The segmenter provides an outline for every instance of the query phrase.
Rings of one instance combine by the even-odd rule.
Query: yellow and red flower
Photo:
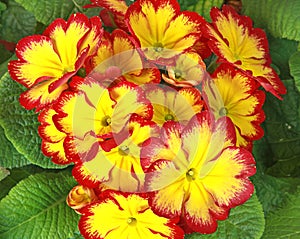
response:
[[[103,199],[98,202],[84,208],[81,212],[83,214],[79,223],[79,228],[82,234],[85,238],[101,239],[105,238],[107,239],[126,238],[143,239],[147,238],[164,239],[184,239],[184,234],[181,228],[176,225],[178,218],[174,219],[170,219],[156,215],[149,206],[148,201],[146,196],[142,194],[132,194],[113,191],[104,191]]]
[[[229,209],[245,202],[252,195],[254,188],[248,177],[253,175],[256,172],[254,159],[251,153],[244,149],[235,146],[235,136],[234,127],[231,122],[227,117],[221,118],[215,122],[208,112],[204,112],[199,114],[191,121],[187,127],[181,130],[175,122],[167,122],[164,127],[164,140],[154,139],[150,143],[151,147],[147,147],[146,152],[142,152],[143,157],[148,157],[146,164],[152,164],[147,171],[146,182],[146,189],[153,192],[149,199],[149,203],[154,212],[161,216],[174,217],[181,216],[181,219],[188,228],[196,232],[205,233],[211,233],[215,231],[217,227],[217,220],[223,220],[227,218]]]
[[[61,93],[68,88],[68,80],[75,75],[89,57],[95,53],[102,34],[101,21],[99,17],[93,17],[89,19],[83,14],[78,13],[71,16],[67,22],[62,19],[57,19],[49,25],[42,35],[37,35],[25,37],[17,44],[16,53],[18,60],[11,61],[8,66],[9,71],[12,78],[29,89],[22,94],[21,93],[20,102],[26,109],[31,109],[36,108],[37,111],[57,100]]]
[[[262,91],[257,89],[258,85],[253,79],[227,64],[222,64],[214,73],[212,76],[213,79],[205,81],[203,88],[203,94],[210,109],[214,114],[217,119],[225,115],[229,117],[234,124],[237,137],[237,145],[251,150],[252,146],[252,141],[260,139],[264,134],[264,132],[260,125],[265,120],[265,115],[262,108],[265,98],[265,93]]]
[[[271,61],[268,48],[268,42],[265,32],[261,29],[252,27],[252,21],[249,17],[238,15],[232,7],[224,5],[222,11],[214,7],[211,11],[212,25],[208,24],[203,25],[203,33],[209,40],[208,44],[212,50],[219,58],[219,62],[227,62],[233,65],[255,79],[263,86],[265,90],[270,92],[281,100],[281,95],[286,93],[286,88],[274,70],[270,65]]]
[[[161,127],[165,122],[172,120],[173,121],[179,122],[185,126],[191,118],[198,113],[202,111],[204,104],[200,92],[195,88],[190,87],[181,89],[177,91],[171,88],[163,88],[156,86],[146,88],[146,97],[151,103],[153,107],[153,116],[152,120]]]
[[[151,67],[144,64],[141,57],[139,53],[132,42],[129,35],[125,32],[119,29],[113,31],[111,35],[105,32],[101,43],[98,48],[97,53],[90,61],[91,65],[90,68],[98,73],[104,74],[106,78],[111,78],[112,81],[116,79],[116,78],[123,79],[136,84],[155,83],[159,83],[161,78],[160,76],[160,72],[155,66]]]
[[[200,37],[200,27],[204,19],[196,13],[186,11],[180,12],[180,7],[177,1],[173,0],[139,0],[129,6],[125,16],[125,19],[131,33],[135,38],[139,47],[141,48],[147,59],[158,63],[162,63],[192,47]]]

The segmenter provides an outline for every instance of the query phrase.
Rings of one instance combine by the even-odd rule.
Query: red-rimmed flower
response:
[[[165,0],[161,1],[157,0],[138,0],[129,7],[126,13],[125,17],[130,31],[137,41],[138,45],[149,60],[159,63],[163,63],[173,57],[181,53],[194,45],[194,43],[200,38],[200,25],[205,20],[196,13],[184,11],[185,12],[180,12],[180,7],[177,1],[173,0]]]
[[[121,190],[122,191],[139,192],[143,191],[145,174],[140,163],[140,152],[142,143],[148,139],[148,138],[158,136],[159,129],[153,122],[146,120],[141,117],[136,116],[131,119],[127,127],[121,133],[113,135],[113,137],[103,142],[101,146],[93,158],[86,162],[76,165],[73,171],[73,176],[85,185],[95,185],[99,182],[101,182],[113,189]]]
[[[178,91],[171,88],[164,89],[156,86],[146,89],[146,95],[147,99],[151,102],[153,109],[153,116],[152,120],[156,123],[161,126],[167,121],[174,121],[179,122],[185,126],[191,118],[198,113],[202,111],[204,104],[200,92],[195,88],[183,88]]]
[[[99,199],[98,198],[95,193],[93,189],[81,185],[77,185],[70,191],[66,200],[68,206],[75,210],[78,213],[80,213],[79,210],[86,206],[95,202]]]
[[[236,13],[234,9],[228,6],[224,5],[222,11],[214,7],[211,11],[212,25],[206,24],[204,28],[204,35],[210,39],[208,44],[212,50],[219,58],[219,62],[227,62],[233,65],[243,71],[256,80],[263,86],[265,90],[270,92],[280,99],[281,99],[281,95],[286,93],[286,89],[276,73],[270,66],[271,61],[268,48],[268,42],[265,32],[261,29],[253,28],[251,19],[246,16],[241,16]]]
[[[252,141],[255,140],[260,139],[264,134],[263,130],[260,125],[265,120],[265,115],[262,108],[265,98],[265,94],[262,90],[257,90],[258,86],[254,80],[231,66],[230,65],[222,64],[214,73],[212,76],[213,79],[205,81],[203,88],[203,95],[205,96],[207,104],[214,114],[217,119],[225,115],[229,117],[234,124],[237,137],[237,146],[247,147],[250,151],[252,147]]]
[[[147,147],[145,152],[141,152],[144,157],[148,157],[147,164],[151,163],[152,159],[160,158],[160,160],[153,160],[156,162],[150,166],[146,179],[146,188],[150,191],[154,191],[153,195],[149,198],[149,203],[154,212],[163,216],[182,216],[182,220],[187,227],[194,231],[202,233],[213,233],[217,227],[217,220],[224,220],[228,215],[229,209],[245,202],[252,195],[254,188],[248,177],[253,175],[256,171],[254,157],[246,150],[235,146],[235,136],[234,127],[229,119],[224,116],[214,123],[212,118],[207,112],[203,112],[192,119],[188,126],[181,131],[177,123],[167,122],[164,127],[165,134],[164,141],[159,141],[159,139],[153,139],[150,143],[151,147]],[[157,157],[158,153],[162,156]]]
[[[104,74],[108,78],[113,78],[110,80],[114,80],[116,78],[123,78],[128,81],[136,84],[155,83],[159,83],[161,78],[160,76],[160,72],[157,68],[153,66],[144,64],[141,57],[139,53],[132,42],[129,35],[125,32],[119,29],[113,31],[111,35],[105,32],[96,54],[91,60],[91,69],[98,73]]]
[[[162,77],[166,82],[175,86],[182,87],[191,87],[197,85],[201,83],[205,76],[206,70],[206,66],[199,54],[195,52],[190,51],[182,54],[174,58],[174,65],[167,66],[166,68],[168,75],[163,74]]]
[[[83,14],[78,13],[71,16],[67,22],[62,19],[57,19],[49,25],[42,35],[37,35],[25,37],[17,44],[16,53],[19,60],[11,61],[8,66],[9,71],[12,78],[29,89],[22,94],[21,93],[20,102],[26,109],[33,109],[40,110],[44,107],[55,101],[64,90],[68,88],[67,82],[84,64],[85,60],[95,53],[102,33],[100,17],[93,17],[89,19]]]
[[[71,160],[66,157],[64,146],[64,142],[67,135],[67,134],[58,130],[53,121],[53,117],[56,113],[56,111],[52,108],[49,108],[42,110],[38,117],[38,120],[41,124],[38,129],[40,137],[42,138],[42,142],[41,147],[42,151],[47,157],[51,157],[52,161],[57,164],[68,164],[72,162],[72,160]]]
[[[149,208],[147,197],[141,194],[131,194],[112,191],[105,191],[103,197],[103,199],[85,208],[81,212],[83,215],[80,220],[79,224],[79,228],[81,232],[86,238],[103,239],[129,238],[138,239],[152,238],[159,239],[184,239],[184,234],[181,228],[176,225],[178,219],[170,219],[158,216]]]

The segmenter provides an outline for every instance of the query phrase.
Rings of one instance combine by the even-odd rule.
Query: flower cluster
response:
[[[27,109],[35,109],[38,114],[39,134],[42,139],[41,151],[56,164],[74,164],[73,175],[79,184],[72,189],[67,199],[68,205],[82,215],[78,227],[85,238],[158,238],[180,239],[191,232],[212,233],[217,229],[217,221],[226,219],[231,208],[243,203],[251,197],[254,187],[249,179],[256,171],[252,150],[253,141],[261,138],[264,134],[261,125],[265,118],[262,108],[266,94],[260,86],[280,99],[286,89],[271,66],[266,35],[261,29],[253,28],[251,19],[240,15],[232,8],[225,5],[220,9],[213,7],[211,11],[212,24],[195,12],[183,11],[175,0],[138,0],[129,6],[122,0],[92,0],[88,7],[102,7],[100,15],[90,18],[80,13],[74,14],[66,21],[58,18],[40,35],[29,36],[21,40],[16,47],[17,60],[11,61],[8,66],[11,78],[28,88],[20,97],[20,103]],[[115,30],[109,32],[104,30],[102,24]]]

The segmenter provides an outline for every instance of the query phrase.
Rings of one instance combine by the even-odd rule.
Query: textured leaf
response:
[[[300,96],[296,88],[293,80],[285,80],[284,83],[287,88],[288,93],[284,97],[283,101],[276,100],[273,96],[268,94],[264,108],[266,115],[266,120],[264,124],[266,140],[270,146],[273,155],[269,157],[269,163],[274,164],[268,171],[271,174],[278,177],[283,176],[299,176],[300,174],[300,119],[299,120],[300,112]]]
[[[47,25],[57,18],[62,18],[66,19],[73,13],[77,12],[82,11],[82,6],[83,6],[90,3],[90,1],[88,0],[51,0],[53,1],[45,0],[30,0],[32,1],[24,0],[15,0],[19,3],[27,10],[30,12],[32,12],[38,21],[46,25]]]
[[[222,5],[224,1],[222,0],[198,0],[197,3],[192,6],[189,7],[188,10],[197,12],[198,13],[202,16],[207,20],[210,21],[210,9],[214,6],[219,7],[219,9]]]
[[[264,28],[274,36],[276,37],[299,41],[300,39],[300,19],[299,15],[300,9],[300,0],[264,0],[266,1],[258,0],[242,0],[244,14],[249,16],[253,19],[256,26],[259,27]]]
[[[0,181],[1,181],[7,177],[10,173],[8,170],[2,167],[0,167]]]
[[[18,151],[22,154],[32,163],[40,166],[44,168],[61,168],[66,166],[57,165],[51,162],[51,160],[43,155],[40,148],[41,140],[38,134],[37,128],[38,128],[37,114],[34,113],[34,111],[28,111],[23,108],[19,103],[19,94],[25,90],[25,88],[16,82],[11,79],[8,73],[1,78],[0,85],[0,125],[4,128],[6,136],[12,143]]]
[[[0,199],[4,197],[5,197],[12,187],[13,187],[21,180],[26,178],[32,174],[40,173],[46,170],[33,165],[29,165],[19,168],[15,168],[10,170],[10,175],[0,182]]]
[[[3,128],[0,125],[0,143],[1,141],[0,148],[0,166],[8,168],[20,167],[26,165],[30,164],[30,161],[29,161],[21,154],[16,150],[10,141],[6,138]]]
[[[246,239],[260,239],[263,233],[265,221],[264,220],[264,216],[261,205],[256,195],[254,194],[251,199],[249,199],[246,203],[231,210],[229,218],[224,221],[219,221],[218,224],[219,225],[217,230],[215,233],[208,235],[203,235],[195,233],[190,235],[186,235],[184,239]]]
[[[278,239],[296,239],[300,238],[300,189],[299,187],[297,193],[293,195],[289,195],[286,205],[272,214],[268,215],[266,219],[266,226],[264,234],[262,238],[265,239],[275,238]]]
[[[10,191],[9,195],[2,199],[0,203],[0,212],[1,216],[0,225],[0,238],[3,239],[19,238],[34,239],[41,238],[46,239],[61,238],[65,238],[76,229],[79,217],[74,211],[67,206],[65,201],[69,191],[76,184],[71,175],[66,175],[62,173],[46,173],[44,174],[38,174],[30,176],[19,183]]]
[[[270,54],[272,59],[272,63],[276,65],[275,66],[279,68],[280,74],[280,78],[283,79],[290,79],[291,77],[289,70],[289,60],[292,54],[294,54],[297,50],[297,43],[298,42],[285,39],[274,38],[270,36],[268,38],[269,42]]]
[[[297,51],[290,57],[289,64],[291,74],[294,78],[295,82],[295,84],[299,92],[300,92],[300,52],[298,51]]]
[[[8,2],[7,8],[6,10],[2,12],[1,17],[0,38],[10,42],[16,42],[18,41],[25,36],[33,34],[35,31],[36,24],[36,20],[32,13],[31,13],[27,11],[21,6],[14,1],[10,0]]]

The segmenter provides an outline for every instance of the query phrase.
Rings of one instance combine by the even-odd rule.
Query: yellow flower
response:
[[[8,66],[9,72],[12,78],[29,89],[22,94],[21,93],[20,102],[26,109],[31,109],[36,108],[37,111],[57,100],[61,93],[68,88],[68,80],[77,73],[77,72],[84,64],[85,60],[95,52],[102,33],[100,17],[94,17],[89,19],[83,14],[78,13],[71,16],[67,22],[62,19],[57,19],[51,23],[42,35],[37,35],[25,37],[17,44],[16,53],[18,60],[11,61]]]
[[[148,163],[155,162],[149,168],[146,175],[146,183],[148,191],[154,191],[153,196],[150,197],[149,203],[154,212],[162,216],[181,216],[182,222],[194,231],[202,233],[213,233],[217,227],[217,220],[224,220],[228,215],[229,209],[235,206],[243,203],[252,195],[254,188],[248,177],[253,175],[256,171],[254,158],[247,150],[234,146],[235,142],[235,137],[234,128],[231,122],[228,118],[224,117],[215,122],[209,113],[203,112],[194,117],[187,127],[182,130],[173,122],[167,122],[164,126],[162,134],[163,140],[155,139],[146,152],[142,152],[143,157],[148,158]]]
[[[164,0],[160,1],[156,0],[139,0],[129,6],[125,16],[129,29],[132,34],[136,39],[147,59],[159,63],[163,63],[173,57],[181,53],[187,49],[193,46],[200,36],[200,25],[205,20],[196,13],[184,11],[185,12],[180,12],[180,7],[177,1],[171,0]]]
[[[264,134],[263,130],[260,125],[265,120],[265,115],[262,108],[265,98],[265,94],[263,91],[256,89],[259,87],[253,79],[227,64],[222,64],[214,73],[211,80],[204,81],[203,94],[210,109],[214,114],[217,119],[225,115],[229,117],[234,124],[237,137],[237,146],[245,147],[250,150],[252,149],[252,141],[255,140],[260,139]]]
[[[83,214],[79,223],[79,228],[82,234],[85,238],[102,239],[132,238],[133,239],[184,239],[184,234],[180,227],[176,225],[178,219],[170,219],[158,216],[149,207],[147,198],[142,194],[131,194],[112,191],[107,191],[103,193],[101,201],[93,204],[83,209]]]
[[[268,43],[266,35],[262,29],[254,28],[252,26],[252,22],[250,18],[246,16],[239,16],[232,7],[224,5],[222,11],[216,8],[212,8],[211,12],[212,24],[206,24],[203,28],[203,33],[209,40],[208,44],[212,50],[219,58],[219,62],[227,62],[238,68],[259,82],[263,86],[265,90],[270,92],[280,99],[281,99],[281,95],[286,93],[286,88],[279,78],[275,71],[270,67],[271,61],[268,48]]]

